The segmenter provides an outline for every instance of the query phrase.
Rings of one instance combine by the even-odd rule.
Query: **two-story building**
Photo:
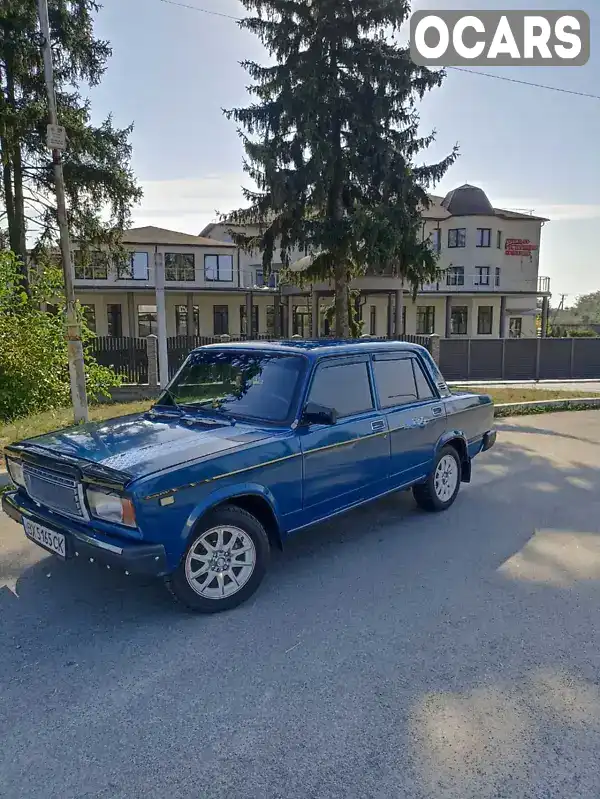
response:
[[[307,286],[280,285],[278,263],[267,279],[263,273],[261,252],[240,251],[231,238],[232,225],[227,223],[208,224],[199,237],[155,227],[133,228],[124,233],[123,243],[129,254],[123,263],[112,263],[105,252],[95,252],[85,259],[75,251],[75,295],[85,307],[89,323],[98,335],[143,337],[158,332],[157,274],[164,279],[164,302],[167,336],[249,335],[247,320],[252,318],[251,335],[314,337],[328,332],[324,314],[333,297],[333,286],[326,283]],[[422,286],[413,304],[409,289],[395,276],[367,274],[353,282],[360,293],[360,309],[366,333],[378,336],[436,333],[442,337],[531,337],[536,335],[537,300],[541,297],[547,314],[550,291],[549,278],[539,277],[539,251],[544,218],[494,208],[482,190],[465,184],[443,198],[433,196],[430,208],[423,211],[423,236],[439,254],[440,282]],[[299,251],[291,257],[297,262],[307,254]]]
[[[167,336],[209,336],[227,334],[234,336],[247,334],[248,309],[252,307],[252,331],[275,335],[275,306],[279,307],[279,292],[266,285],[259,270],[249,271],[242,265],[238,248],[230,242],[186,234],[150,226],[130,229],[123,235],[123,245],[130,253],[123,263],[113,263],[105,252],[92,252],[84,259],[77,250],[74,254],[76,297],[85,308],[88,322],[98,335],[144,337],[158,332],[156,286],[156,269],[164,271],[165,304]]]

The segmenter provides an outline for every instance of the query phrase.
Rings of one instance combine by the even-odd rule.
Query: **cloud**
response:
[[[251,186],[250,178],[241,172],[209,174],[201,178],[154,181],[142,181],[144,196],[142,203],[133,211],[134,226],[153,225],[198,234],[206,224],[217,219],[219,213],[225,213],[244,205],[242,186]],[[494,198],[494,205],[499,208],[518,211],[546,217],[552,221],[566,221],[600,219],[600,205],[590,204],[553,204],[539,199],[509,197],[505,198]]]
[[[553,221],[567,221],[596,219],[600,218],[600,205],[592,204],[549,204],[545,201],[528,199],[500,199],[494,201],[495,207],[526,213],[530,212],[537,216],[545,217]]]
[[[217,218],[219,213],[225,213],[244,205],[242,185],[249,185],[249,180],[245,175],[238,173],[211,174],[197,179],[188,179],[141,182],[144,193],[143,201],[133,212],[133,222],[135,226],[152,225],[194,234],[198,234],[205,225]]]

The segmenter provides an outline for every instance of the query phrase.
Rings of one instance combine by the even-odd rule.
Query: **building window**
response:
[[[495,270],[495,287],[500,287],[500,281],[501,271],[500,267],[496,267]]]
[[[275,336],[275,306],[268,306],[266,310],[266,331],[269,336]],[[279,305],[279,335],[282,336],[284,325],[283,306]]]
[[[478,318],[477,329],[478,335],[492,335],[493,317],[493,306],[480,306],[478,309]]]
[[[369,334],[374,336],[376,333],[377,311],[376,306],[372,305],[370,307],[369,330]]]
[[[138,305],[138,333],[139,337],[144,337],[157,334],[157,309],[155,305]]]
[[[449,267],[447,271],[447,286],[464,286],[464,267],[460,266],[458,267]]]
[[[480,286],[490,286],[490,267],[476,267],[476,274],[475,285]]]
[[[466,247],[466,228],[461,228],[459,229],[450,229],[448,232],[448,248],[462,248]]]
[[[430,335],[434,333],[435,327],[435,306],[417,306],[417,326],[416,333],[419,335]]]
[[[215,305],[213,308],[213,319],[214,335],[229,335],[229,321],[228,317],[229,309],[228,305]]]
[[[260,268],[256,268],[256,278],[255,285],[261,288],[267,286],[270,288],[274,289],[278,287],[278,278],[279,276],[277,272],[273,271],[270,273],[267,281],[265,284],[264,270]]]
[[[107,253],[98,251],[86,253],[82,251],[78,250],[73,255],[75,279],[80,280],[108,280],[108,265],[109,261]]]
[[[477,228],[477,242],[476,246],[479,248],[489,248],[491,245],[491,229],[485,228]]]
[[[117,271],[118,279],[127,280],[142,280],[147,281],[149,278],[149,254],[146,252],[130,252],[124,262],[119,263]]]
[[[95,305],[91,304],[82,304],[83,315],[85,320],[86,325],[91,332],[96,332],[96,318]]]
[[[211,282],[233,282],[233,255],[205,255],[204,260],[204,268],[205,280]]]
[[[431,233],[430,240],[430,245],[433,252],[439,253],[441,250],[441,230],[438,228]]]
[[[511,317],[509,320],[509,338],[522,338],[522,317]]]
[[[176,336],[188,336],[188,309],[187,305],[176,305],[175,311],[176,317]],[[193,336],[199,336],[199,306],[193,306],[193,328],[191,334]]]
[[[293,315],[293,335],[298,335],[308,340],[311,336],[311,313],[308,306],[294,306]]]
[[[247,322],[247,313],[246,304],[240,306],[240,327],[241,335],[246,336],[248,335]],[[259,316],[259,310],[257,305],[254,305],[252,309],[252,336],[256,336],[258,334]]]
[[[118,337],[122,337],[122,309],[120,304],[107,304],[107,327],[109,336]],[[130,331],[130,335],[134,335],[134,331]]]
[[[468,307],[464,306],[454,306],[451,310],[450,331],[451,335],[467,335],[468,329]]]
[[[195,255],[192,253],[165,253],[164,261],[165,265],[165,280],[171,282],[193,282],[195,279]]]
[[[503,243],[503,236],[502,231],[498,230],[497,233],[497,247],[498,249],[502,249]]]

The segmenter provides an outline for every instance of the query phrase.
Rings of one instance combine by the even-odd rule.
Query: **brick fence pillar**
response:
[[[146,338],[147,346],[148,374],[148,383],[151,388],[158,387],[160,383],[159,376],[158,347],[158,339],[156,335],[152,334]]]
[[[440,336],[437,334],[431,334],[430,337],[430,352],[435,362],[439,368],[440,362]]]

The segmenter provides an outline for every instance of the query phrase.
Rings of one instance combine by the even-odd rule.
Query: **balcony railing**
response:
[[[545,294],[550,293],[550,277],[541,277],[518,281],[493,274],[487,276],[478,274],[466,274],[462,276],[447,276],[437,282],[421,285],[421,292],[464,292],[468,293],[479,292],[485,293],[496,292],[529,292],[533,294]]]

